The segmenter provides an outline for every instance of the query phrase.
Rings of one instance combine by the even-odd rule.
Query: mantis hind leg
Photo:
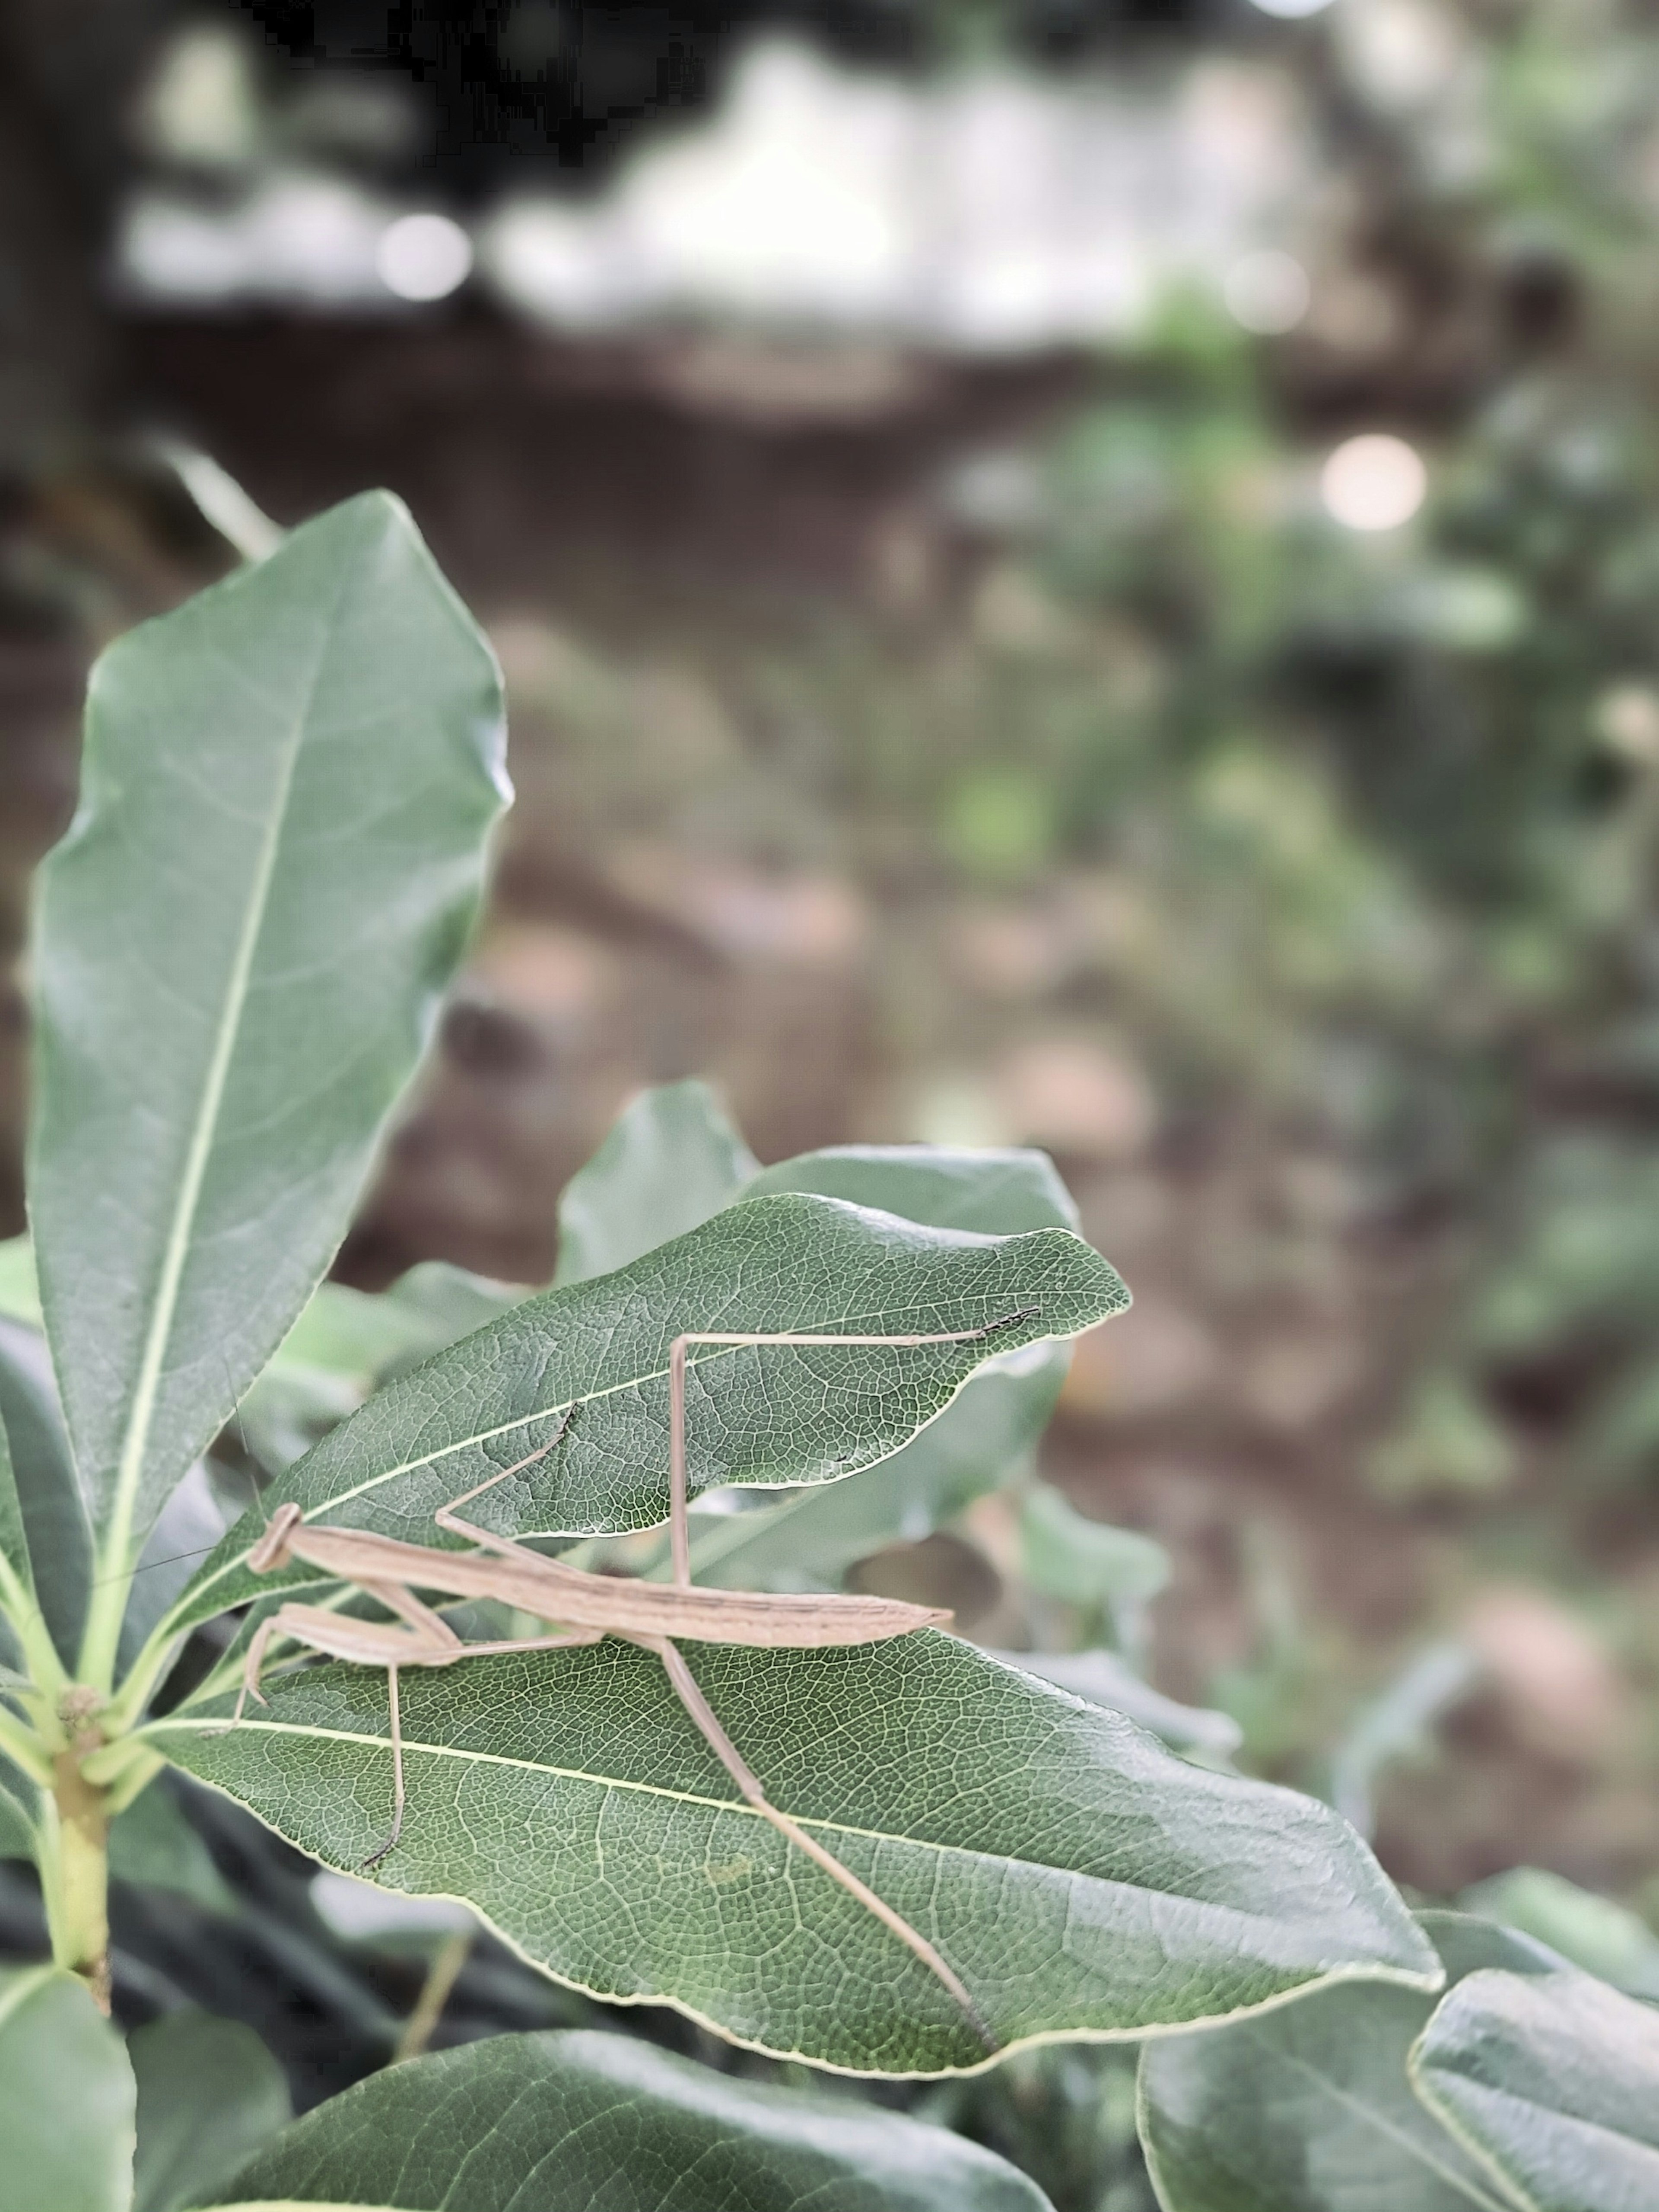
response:
[[[360,1869],[367,1869],[377,1864],[389,1854],[399,1840],[405,1808],[405,1784],[400,1714],[398,1666],[390,1664],[386,1667],[390,1732],[393,1761],[393,1818],[392,1830],[386,1841],[360,1863]]]
[[[390,1735],[393,1758],[394,1808],[392,1826],[386,1841],[360,1863],[360,1869],[369,1869],[387,1856],[398,1842],[404,1817],[406,1794],[398,1665],[386,1665]],[[582,1631],[540,1638],[516,1639],[467,1646],[457,1640],[452,1657],[480,1656],[487,1653],[531,1651],[593,1643],[600,1639],[604,1631]],[[444,1658],[427,1659],[419,1663],[444,1664]],[[447,1624],[438,1623],[448,1633]]]
[[[794,1821],[772,1804],[706,1700],[677,1645],[669,1638],[628,1638],[659,1657],[683,1705],[752,1808],[842,1887],[911,1951],[945,1988],[989,2051],[998,2047],[966,1987],[934,1947],[915,1928]]]

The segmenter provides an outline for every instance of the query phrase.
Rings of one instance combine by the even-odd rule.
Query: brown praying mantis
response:
[[[751,1808],[859,1901],[937,1977],[983,2037],[987,2034],[968,1990],[931,1942],[792,1819],[773,1805],[704,1697],[678,1648],[678,1641],[795,1649],[872,1644],[951,1621],[950,1612],[881,1597],[841,1594],[763,1594],[694,1586],[690,1572],[685,1433],[686,1355],[690,1346],[922,1346],[980,1340],[1032,1316],[1030,1308],[974,1329],[930,1334],[693,1332],[677,1336],[670,1348],[670,1522],[672,1583],[658,1583],[600,1575],[574,1568],[463,1518],[459,1509],[547,1455],[568,1431],[574,1408],[539,1449],[436,1510],[437,1526],[481,1547],[466,1553],[425,1547],[368,1531],[307,1525],[297,1503],[281,1505],[247,1559],[252,1570],[269,1573],[300,1559],[357,1587],[398,1616],[393,1622],[367,1621],[304,1603],[283,1603],[252,1635],[232,1725],[240,1721],[249,1696],[264,1703],[258,1677],[272,1638],[288,1638],[334,1658],[386,1669],[393,1767],[393,1820],[389,1838],[362,1864],[374,1866],[397,1845],[404,1820],[405,1781],[398,1692],[400,1667],[446,1667],[466,1657],[590,1645],[610,1634],[656,1655],[686,1711]],[[466,1643],[416,1589],[502,1601],[558,1627],[545,1636]]]

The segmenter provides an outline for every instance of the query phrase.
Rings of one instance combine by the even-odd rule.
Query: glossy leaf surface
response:
[[[1011,2165],[945,2130],[846,2100],[802,2095],[726,2076],[622,2035],[572,2032],[497,2038],[383,2071],[305,2117],[248,2167],[221,2203],[278,2202],[395,2208],[395,2212],[1045,2212],[1048,2199]]]
[[[0,1972],[0,2212],[127,2212],[131,2203],[135,2091],[132,2072],[119,2037],[98,2011],[82,1983],[47,1966]]]
[[[157,1509],[275,1350],[327,1267],[362,1183],[380,1127],[413,1067],[477,902],[484,836],[505,798],[499,678],[488,646],[437,572],[400,503],[372,493],[295,531],[275,553],[110,647],[91,678],[81,805],[69,833],[42,866],[36,951],[38,1080],[30,1157],[31,1206],[43,1303],[77,1465],[105,1528],[105,1567],[125,1565]]]
[[[289,2119],[291,2109],[287,2081],[279,2066],[251,2028],[192,2008],[165,2015],[133,2033],[127,2046],[137,2086],[137,2149],[134,2167],[133,2212],[176,2212],[210,2202],[212,2194]]]
[[[1425,2102],[1530,2212],[1650,2212],[1659,2201],[1659,2013],[1576,1969],[1532,1978],[1492,1970],[1470,1975],[1439,2007],[1411,2056],[1413,2077]]]
[[[1413,2093],[1407,2057],[1435,2007],[1432,1995],[1385,1984],[1347,1984],[1314,1992],[1243,2021],[1147,2044],[1140,2064],[1141,2133],[1150,2169],[1164,2212],[1507,2212],[1507,2200],[1491,2176]],[[1424,1918],[1451,1978],[1495,1965],[1547,1973],[1553,1956],[1523,1937],[1462,1916],[1436,1913]]]
[[[685,1646],[704,1692],[770,1796],[935,1945],[966,1984],[999,2045],[1073,2033],[1120,2035],[1255,2006],[1335,1972],[1376,1972],[1434,1987],[1439,1962],[1362,1844],[1315,1800],[1187,1765],[1120,1716],[1086,1706],[934,1632],[882,1644],[814,1652]],[[402,1841],[374,1869],[381,1885],[468,1899],[527,1957],[569,1984],[623,2000],[663,1999],[746,2043],[855,2071],[932,2072],[983,2063],[987,2047],[944,1987],[887,1929],[741,1801],[649,1654],[610,1641],[589,1650],[469,1660],[445,1670],[404,1670],[401,1700],[410,1797]],[[355,1872],[388,1833],[392,1784],[386,1681],[368,1669],[328,1665],[270,1685],[270,1705],[232,1729],[191,1712],[150,1723],[145,1739],[334,1868]]]

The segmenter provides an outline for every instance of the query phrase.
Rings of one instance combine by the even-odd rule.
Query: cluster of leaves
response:
[[[14,1305],[37,1298],[58,1397],[25,1353],[9,1361],[0,1494],[0,1605],[9,1638],[0,1736],[8,1844],[36,1864],[53,1956],[0,1987],[1,2205],[366,2204],[588,2203],[601,2173],[621,2204],[1041,2205],[1041,2191],[1002,2159],[918,2118],[696,2068],[615,2033],[501,2036],[381,2072],[285,2127],[283,2087],[258,2041],[176,2009],[122,2041],[105,2021],[106,1849],[168,1765],[200,1779],[337,1875],[384,1844],[392,1776],[388,1686],[366,1667],[294,1665],[240,1721],[234,1693],[248,1637],[278,1594],[331,1581],[304,1561],[256,1574],[249,1557],[276,1505],[319,1525],[437,1541],[434,1508],[505,1468],[521,1470],[489,1507],[504,1536],[641,1548],[665,1516],[668,1346],[688,1329],[951,1337],[926,1344],[699,1348],[690,1369],[688,1469],[704,1574],[775,1587],[827,1583],[892,1537],[927,1533],[1020,1463],[1051,1404],[1063,1340],[1123,1309],[1123,1285],[1075,1233],[1065,1191],[1036,1156],[842,1148],[761,1170],[696,1085],[640,1101],[567,1195],[560,1280],[528,1295],[427,1270],[376,1300],[319,1287],[464,937],[502,784],[494,664],[396,504],[375,495],[320,517],[260,562],[112,648],[94,677],[82,810],[46,869],[37,945],[39,1076],[31,1156],[32,1251],[7,1255]],[[1659,2172],[1659,2037],[1642,2005],[1520,1938],[1412,1916],[1358,1837],[1326,1806],[1237,1775],[1178,1756],[1121,1709],[1201,1745],[1205,1719],[1163,1708],[1104,1650],[1016,1665],[928,1630],[887,1644],[813,1650],[694,1646],[696,1680],[782,1808],[950,1958],[978,2017],[739,1797],[648,1653],[629,1644],[477,1657],[409,1677],[402,1702],[409,1816],[374,1880],[393,1893],[461,1899],[532,1968],[591,1997],[665,2006],[753,2052],[865,2077],[971,2075],[1054,2044],[1142,2041],[1140,2136],[1166,2205],[1297,2201],[1345,2212],[1344,2174],[1440,2175],[1466,2201],[1624,2212]],[[1036,1487],[1021,1516],[1030,1576],[1086,1635],[1146,1598],[1164,1570],[1154,1547],[1086,1523]],[[276,1464],[258,1502],[228,1528],[207,1459],[244,1399]]]

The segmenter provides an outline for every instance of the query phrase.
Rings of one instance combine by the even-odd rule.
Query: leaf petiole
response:
[[[0,1752],[39,1786],[48,1790],[53,1787],[54,1775],[51,1760],[39,1736],[0,1708]]]
[[[30,1687],[53,1705],[70,1680],[60,1660],[38,1602],[4,1553],[0,1550],[0,1612],[14,1630],[27,1668]]]

